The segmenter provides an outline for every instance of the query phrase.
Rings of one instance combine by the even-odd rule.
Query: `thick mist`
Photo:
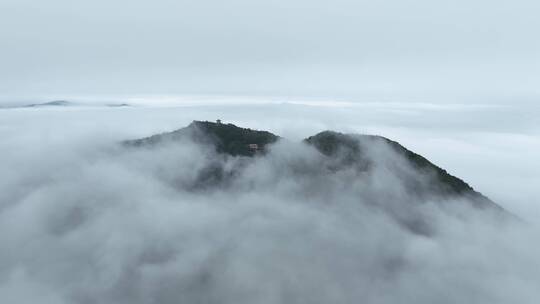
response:
[[[277,130],[263,115],[251,115],[248,107],[239,118],[235,107],[171,108],[169,109],[74,109],[2,110],[0,194],[0,298],[7,303],[221,303],[459,303],[536,303],[539,296],[540,270],[540,247],[534,242],[540,235],[535,221],[502,221],[491,213],[471,208],[463,200],[418,202],[404,191],[403,180],[395,177],[388,168],[397,166],[407,174],[420,174],[384,145],[375,143],[366,151],[375,164],[371,174],[361,175],[351,169],[332,173],[325,170],[325,159],[314,149],[295,140],[314,129],[320,131],[337,123],[305,114],[305,123],[287,127],[288,132],[276,132],[291,138],[274,144],[266,155],[250,159],[217,155],[210,147],[185,141],[153,148],[127,149],[119,145],[119,141],[183,127],[188,119],[235,117],[247,127]],[[230,183],[193,187],[203,170],[217,165],[226,172],[239,172]],[[384,128],[376,115],[363,125],[408,141],[415,129]],[[431,234],[419,233],[406,227],[407,220],[420,218],[429,223]],[[402,118],[393,123],[410,124],[407,112],[381,108],[376,111],[389,111]],[[345,113],[339,122],[354,129]],[[455,144],[454,148],[468,154],[467,146]],[[513,201],[499,202],[512,212]],[[441,143],[459,136],[440,136]],[[489,196],[492,190],[476,188]],[[272,111],[281,111],[281,106],[271,106]],[[465,165],[456,152],[455,161]]]

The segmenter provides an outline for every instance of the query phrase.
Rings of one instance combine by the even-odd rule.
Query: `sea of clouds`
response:
[[[537,194],[540,142],[537,107],[422,104],[351,104],[298,102],[294,103],[226,104],[151,107],[146,105],[118,108],[87,106],[0,110],[0,300],[7,303],[417,303],[537,303],[540,293],[540,257]],[[387,163],[398,164],[412,174],[418,174],[389,150],[376,146],[368,154],[378,165],[370,176],[361,176],[349,169],[330,176],[322,169],[324,161],[314,149],[299,143],[300,139],[326,129],[383,135],[397,141],[460,177],[522,220],[502,221],[488,212],[472,209],[459,200],[412,205],[400,179],[389,173]],[[219,119],[247,127],[268,130],[289,139],[272,146],[267,156],[251,160],[218,157],[213,150],[187,141],[150,149],[124,149],[118,142],[184,127],[193,120]],[[216,164],[225,169],[243,168],[231,184],[222,187],[190,188],[203,169]],[[425,234],[406,228],[402,220],[410,216],[425,220],[434,232]]]

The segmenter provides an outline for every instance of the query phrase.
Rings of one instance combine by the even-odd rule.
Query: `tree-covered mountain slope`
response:
[[[151,146],[178,140],[189,139],[195,142],[200,143],[211,144],[215,146],[217,152],[228,154],[234,156],[252,156],[258,152],[264,151],[266,146],[277,141],[280,137],[266,131],[260,131],[238,127],[232,124],[227,124],[219,122],[199,121],[193,121],[189,126],[172,132],[159,134],[144,138],[135,140],[125,141],[124,144],[131,146]]]
[[[498,209],[502,209],[491,200],[475,190],[463,180],[450,174],[445,170],[432,163],[424,157],[409,150],[397,142],[391,140],[381,136],[349,134],[345,134],[331,131],[325,131],[304,139],[307,144],[313,145],[320,152],[329,157],[340,157],[342,166],[356,166],[368,171],[371,166],[382,163],[390,164],[392,172],[401,178],[406,185],[406,190],[420,197],[429,197],[434,195],[446,197],[454,197],[463,196],[469,199],[476,207],[485,208],[493,207]],[[384,155],[374,155],[373,146],[382,145],[387,147],[405,160],[407,165],[420,174],[410,174],[411,171],[406,170],[394,162],[388,154]]]
[[[360,196],[376,205],[383,205],[391,211],[395,202],[451,201],[462,198],[477,208],[503,211],[503,209],[459,178],[452,175],[423,157],[409,150],[396,142],[380,136],[347,134],[330,131],[324,131],[302,141],[301,145],[309,149],[315,149],[316,157],[306,160],[293,149],[290,153],[294,160],[272,160],[274,165],[280,168],[285,167],[279,174],[293,175],[295,179],[301,182],[311,196],[324,196],[326,192],[339,191],[340,187],[354,190]],[[234,182],[241,177],[250,174],[245,172],[249,162],[263,161],[267,152],[272,150],[270,145],[275,143],[281,138],[269,132],[254,130],[220,122],[194,121],[189,126],[172,132],[159,134],[140,139],[125,141],[124,145],[130,147],[153,147],[185,140],[213,148],[215,153],[222,157],[211,159],[197,172],[195,179],[185,188],[194,189],[209,189],[222,187],[245,186]],[[223,157],[240,157],[244,160],[227,165]],[[281,140],[282,144],[293,145],[296,144]],[[287,148],[281,154],[289,154]],[[261,157],[250,159],[256,155]],[[248,184],[256,182],[250,180]]]

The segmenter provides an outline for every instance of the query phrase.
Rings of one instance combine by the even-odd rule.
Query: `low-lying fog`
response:
[[[143,105],[119,108],[101,107],[61,107],[0,110],[0,300],[6,303],[397,303],[538,303],[540,280],[539,209],[538,203],[540,132],[538,106],[366,103],[310,104],[302,103],[148,107]],[[435,228],[436,233],[427,237],[409,231],[386,214],[364,204],[373,198],[409,213],[410,205],[400,204],[400,183],[382,168],[358,187],[335,187],[318,196],[317,175],[296,175],[291,168],[298,164],[317,167],[317,151],[298,143],[276,143],[265,158],[249,163],[233,187],[195,192],[178,186],[190,181],[204,164],[215,159],[213,151],[189,142],[152,149],[124,150],[117,142],[185,127],[193,120],[219,119],[245,127],[266,130],[295,141],[327,129],[343,132],[377,134],[393,139],[461,178],[524,221],[501,223],[484,211],[468,209],[457,200],[454,207],[440,209],[435,201],[421,206],[419,211]],[[334,185],[350,185],[350,175],[333,176]],[[222,160],[231,167],[238,159]],[[383,159],[377,152],[372,157]]]

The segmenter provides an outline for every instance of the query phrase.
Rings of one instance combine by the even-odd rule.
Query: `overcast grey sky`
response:
[[[0,96],[2,100],[33,97],[69,97],[90,95],[187,94],[261,95],[327,97],[375,101],[525,101],[534,102],[540,95],[540,77],[539,2],[534,0],[495,1],[479,0],[434,1],[422,0],[353,1],[349,0],[282,0],[266,1],[244,0],[222,1],[200,0],[194,1],[172,0],[136,1],[0,0]]]

